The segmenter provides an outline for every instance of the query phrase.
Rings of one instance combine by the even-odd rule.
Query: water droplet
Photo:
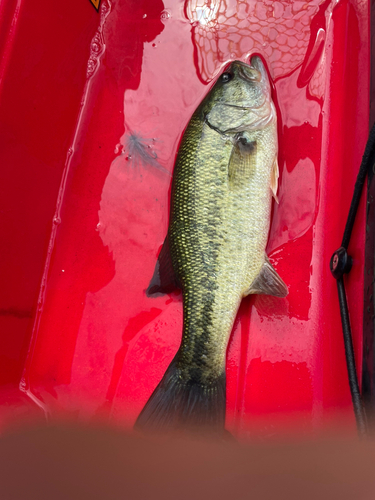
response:
[[[114,154],[123,153],[123,145],[120,143],[118,143],[115,148],[114,153]]]
[[[90,76],[94,71],[96,66],[96,60],[95,60],[92,58],[90,58],[88,62],[87,68],[87,72]]]
[[[74,148],[70,147],[67,152],[67,160],[69,160],[69,159],[73,154],[73,149]]]
[[[93,52],[96,53],[98,53],[100,49],[100,48],[99,44],[94,42],[95,43],[92,43],[91,47]]]
[[[101,227],[101,223],[99,221],[96,226],[96,229],[94,230],[99,231]]]
[[[144,14],[143,17],[143,19],[147,18],[147,14]]]
[[[57,216],[56,215],[53,219],[53,223],[56,225],[59,225],[61,222],[61,218]]]
[[[167,10],[163,10],[160,17],[162,21],[163,20],[167,20],[170,19],[171,15],[171,13]]]
[[[152,47],[156,47],[156,44],[154,43],[152,43]]]

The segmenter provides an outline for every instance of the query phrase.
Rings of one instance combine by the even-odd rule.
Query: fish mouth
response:
[[[265,67],[262,60],[259,56],[254,55],[254,56],[251,57],[250,62],[250,66],[255,69],[260,73],[263,75],[265,73],[266,73]]]
[[[253,82],[260,82],[262,79],[262,73],[258,67],[258,63],[256,60],[256,65],[252,65],[252,60],[257,58],[253,57],[250,65],[247,64],[240,61],[236,61],[232,64],[236,66],[238,76],[246,81]]]
[[[252,56],[250,60],[250,64],[247,64],[241,61],[236,61],[232,63],[236,69],[239,77],[246,81],[251,82],[259,83],[268,81],[268,75],[262,60],[259,56]]]

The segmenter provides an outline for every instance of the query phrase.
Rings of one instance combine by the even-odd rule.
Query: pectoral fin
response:
[[[271,176],[271,180],[270,187],[274,198],[277,203],[279,203],[277,196],[278,185],[279,171],[279,170],[277,158],[276,156],[272,167]]]
[[[257,149],[257,142],[248,137],[243,134],[239,135],[235,141],[229,162],[228,169],[228,178],[230,185],[235,186],[243,185],[249,178],[256,167]]]
[[[280,277],[269,261],[267,256],[265,256],[265,261],[262,267],[260,272],[250,286],[245,295],[254,294],[261,294],[274,296],[279,297],[284,297],[288,294],[288,290],[286,285]]]
[[[146,295],[150,296],[169,293],[179,287],[173,268],[170,252],[169,239],[167,235],[159,255],[155,268],[153,276],[146,291]]]

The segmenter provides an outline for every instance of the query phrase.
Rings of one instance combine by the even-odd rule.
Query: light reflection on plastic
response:
[[[211,0],[207,1],[203,0],[188,0],[186,4],[186,14],[191,23],[197,22],[203,26],[207,26],[217,21],[217,17],[220,5],[222,3],[221,0]]]
[[[313,51],[323,48],[327,28],[333,9],[337,5],[337,0],[318,0],[295,2],[287,0],[276,2],[269,0],[256,1],[240,0],[185,0],[185,14],[192,25],[192,37],[197,52],[199,69],[199,77],[205,82],[211,81],[214,76],[217,66],[213,61],[218,60],[222,62],[235,58],[239,59],[246,58],[250,52],[260,52],[272,66],[272,76],[276,78],[291,72],[303,63],[310,44],[311,28],[313,19],[317,16],[321,24]],[[315,89],[314,95],[322,95],[322,89]],[[314,86],[322,86],[320,80]]]

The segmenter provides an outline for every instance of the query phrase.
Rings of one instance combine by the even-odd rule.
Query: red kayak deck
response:
[[[274,84],[273,95],[278,114],[280,176],[278,202],[274,205],[267,255],[290,290],[286,299],[256,296],[243,299],[229,345],[227,359],[227,427],[236,437],[269,437],[295,433],[315,434],[339,425],[352,432],[355,428],[346,368],[336,284],[329,271],[330,256],[340,245],[355,181],[368,134],[370,61],[369,1],[321,1],[163,0],[103,0],[98,13],[87,0],[66,2],[62,8],[35,5],[31,0],[7,1],[1,6],[0,19],[10,35],[2,42],[0,110],[3,145],[1,149],[3,232],[1,270],[5,277],[0,295],[2,332],[0,381],[6,403],[10,391],[20,382],[20,391],[14,389],[11,405],[25,405],[25,394],[51,417],[105,422],[130,428],[179,347],[182,329],[182,298],[178,292],[151,299],[145,295],[167,229],[171,177],[179,141],[189,119],[219,73],[234,58],[247,62],[253,53],[262,55]],[[362,347],[365,201],[363,196],[349,250],[355,262],[346,283],[358,373],[362,364]]]

